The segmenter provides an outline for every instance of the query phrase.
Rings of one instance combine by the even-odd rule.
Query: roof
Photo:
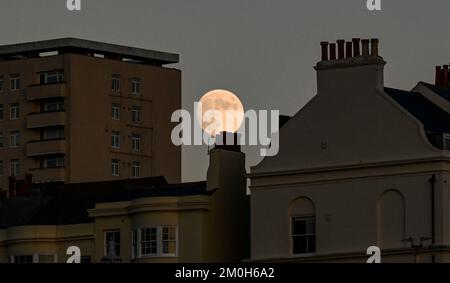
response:
[[[122,45],[112,44],[94,41],[75,38],[59,38],[61,39],[56,39],[32,42],[7,45],[0,46],[0,57],[11,57],[21,55],[26,55],[38,52],[47,52],[60,50],[69,52],[75,50],[95,53],[99,53],[110,56],[119,56],[134,60],[145,61],[153,61],[162,64],[170,64],[179,62],[179,55],[165,52],[150,50]]]
[[[387,94],[406,110],[422,123],[426,131],[433,132],[445,133],[450,132],[450,116],[447,112],[436,105],[421,94],[420,93],[390,88],[385,88],[385,93]]]
[[[28,225],[63,225],[89,223],[94,221],[88,214],[87,210],[95,207],[95,203],[127,201],[140,198],[155,197],[167,197],[197,195],[210,195],[214,192],[207,191],[206,182],[185,183],[175,184],[168,184],[163,177],[149,178],[74,184],[50,184],[34,185],[33,194],[27,197],[21,197],[6,199],[0,208],[0,227],[10,227]]]
[[[440,96],[448,101],[450,101],[450,88],[442,86],[438,86],[423,82],[419,82]]]

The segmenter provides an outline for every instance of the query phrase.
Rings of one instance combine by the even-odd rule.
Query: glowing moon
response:
[[[226,90],[218,89],[219,90],[214,90],[207,93],[202,97],[199,103],[197,111],[198,120],[203,130],[213,137],[222,132],[229,132],[233,133],[238,131],[242,124],[244,117],[244,108],[239,98],[234,94]]]

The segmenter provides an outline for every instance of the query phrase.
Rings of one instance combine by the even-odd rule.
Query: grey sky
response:
[[[387,60],[385,80],[387,86],[411,89],[417,81],[432,81],[434,77],[434,66],[450,62],[450,38],[448,34],[450,27],[450,2],[446,0],[382,0],[382,12],[369,12],[366,8],[366,0],[135,0],[82,0],[83,12],[67,12],[65,6],[66,0],[0,0],[0,44],[5,44],[70,36],[178,53],[181,55],[181,64],[174,66],[183,70],[183,107],[192,111],[194,100],[198,100],[206,90],[223,88],[233,91],[239,96],[247,109],[280,109],[283,114],[294,115],[315,93],[315,73],[313,68],[320,55],[319,42],[323,40],[380,37],[380,54]],[[185,147],[183,151],[184,164],[183,173],[185,181],[204,179],[208,160],[206,147]],[[247,149],[249,166],[255,164],[257,149]]]

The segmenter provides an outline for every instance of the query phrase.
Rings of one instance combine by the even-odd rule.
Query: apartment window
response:
[[[134,78],[130,81],[132,81],[132,94],[135,95],[140,95],[140,79],[138,78]]]
[[[51,72],[45,72],[40,74],[40,84],[51,84],[60,83],[64,81],[64,72],[62,71],[53,71]]]
[[[119,176],[119,167],[120,161],[116,159],[113,159],[112,162],[112,176]]]
[[[0,120],[3,120],[4,118],[4,109],[3,104],[0,104]]]
[[[41,139],[44,140],[49,140],[60,139],[64,138],[64,129],[48,129],[50,130],[45,130],[41,132]]]
[[[18,131],[11,131],[10,134],[10,147],[12,148],[19,147],[20,145],[20,132]]]
[[[157,227],[142,228],[133,230],[133,245],[132,254],[133,258],[147,257],[168,256],[177,256],[177,252],[178,246],[177,247],[178,229],[176,226],[155,226]]]
[[[0,132],[0,148],[3,148],[4,146],[4,139],[3,134],[4,133]]]
[[[19,256],[13,256],[12,259],[12,263],[21,264],[28,264],[33,263],[33,255],[23,255]]]
[[[120,76],[118,75],[112,75],[112,91],[116,92],[120,91]]]
[[[19,176],[20,174],[20,163],[18,159],[15,159],[10,161],[10,176]]]
[[[55,256],[53,255],[39,255],[39,263],[55,263]]]
[[[65,110],[64,101],[53,101],[51,102],[46,102],[41,104],[41,112],[61,112]]]
[[[59,168],[64,167],[64,156],[55,156],[53,157],[48,157],[43,159],[43,168]]]
[[[141,163],[139,162],[133,162],[132,165],[132,177],[134,178],[138,178],[140,177]]]
[[[291,236],[292,238],[292,249],[293,254],[302,254],[315,253],[316,249],[316,232],[315,217],[293,217],[292,220]]]
[[[115,120],[120,120],[120,104],[112,104],[112,119]]]
[[[4,77],[2,76],[0,76],[0,92],[3,92],[4,88]]]
[[[153,228],[147,228],[141,229],[141,256],[153,256],[157,255],[157,249],[158,245],[157,236],[157,230],[159,230],[155,227]]]
[[[113,130],[111,137],[111,144],[112,148],[119,149],[120,147],[120,132],[114,131]]]
[[[104,252],[106,257],[120,256],[120,230],[114,230],[112,231],[106,231],[105,234]]]
[[[20,90],[21,84],[21,82],[20,75],[16,74],[10,76],[10,90],[13,91]]]
[[[141,147],[141,135],[135,134],[133,134],[132,137],[132,150],[135,151],[140,151]]]
[[[19,119],[20,115],[20,105],[17,103],[15,103],[10,105],[10,120],[14,120]]]
[[[0,160],[0,176],[3,176],[4,174],[4,170],[3,161]]]
[[[132,122],[135,123],[141,122],[141,107],[139,106],[133,106],[132,109]]]

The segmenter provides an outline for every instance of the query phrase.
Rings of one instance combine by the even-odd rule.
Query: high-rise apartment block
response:
[[[158,176],[163,176],[170,182],[179,182],[181,178],[181,149],[173,145],[170,138],[173,124],[169,121],[173,112],[181,107],[181,71],[163,66],[178,63],[178,55],[142,49],[71,38],[0,46],[0,191],[3,196],[8,189],[8,177],[13,176],[17,179],[23,179],[30,174],[34,183],[51,182],[73,183]]]

